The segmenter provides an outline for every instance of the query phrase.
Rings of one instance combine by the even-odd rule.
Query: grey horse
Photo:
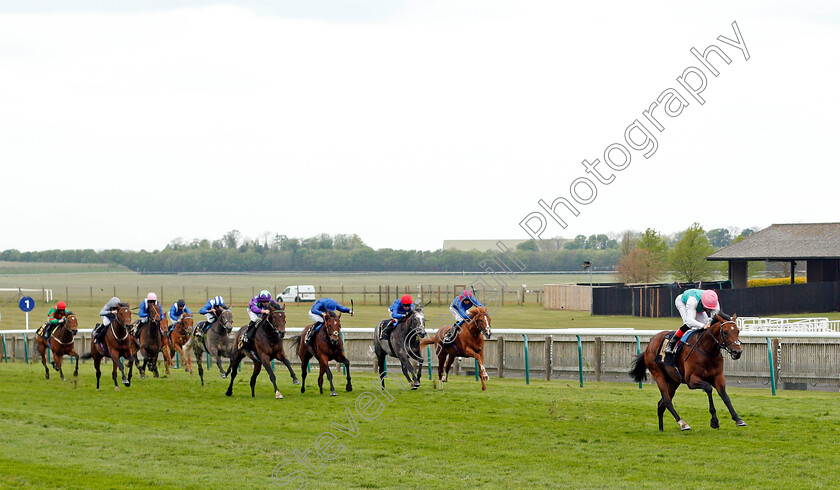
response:
[[[203,333],[207,322],[201,322],[196,326],[195,334],[191,340],[193,352],[194,352],[202,385],[204,385],[203,370],[201,359],[205,351],[214,358],[222,379],[227,379],[227,371],[222,368],[222,357],[231,359],[234,349],[234,338],[231,334],[233,323],[232,312],[228,309],[224,309],[216,315],[215,321],[211,324],[205,333]]]
[[[388,356],[397,357],[400,361],[403,373],[414,391],[419,387],[423,364],[423,357],[420,351],[420,339],[426,336],[425,325],[425,318],[422,307],[416,307],[407,318],[397,324],[386,339],[380,340],[380,331],[390,320],[382,320],[374,330],[374,349],[377,359],[381,382],[384,388],[384,376],[380,376],[385,372],[385,364]],[[411,359],[418,364],[417,371],[413,370]]]

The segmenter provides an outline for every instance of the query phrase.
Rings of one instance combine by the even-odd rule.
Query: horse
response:
[[[387,339],[380,339],[380,332],[391,319],[382,320],[374,330],[374,350],[380,375],[385,372],[387,356],[397,357],[400,361],[403,373],[410,385],[412,390],[416,390],[420,385],[423,363],[423,357],[420,351],[420,339],[426,337],[425,324],[425,318],[422,306],[410,311],[405,319],[398,322],[391,332]],[[412,368],[411,359],[415,360],[418,364],[416,372]],[[381,386],[384,387],[384,376],[381,376]]]
[[[168,319],[167,315],[163,314],[160,323],[159,328],[161,336],[161,341],[162,345],[160,351],[164,358],[164,362],[165,372],[167,376],[170,375],[170,366],[174,366],[174,362],[172,361],[171,352],[174,350],[172,346],[171,341],[168,335]]]
[[[203,326],[208,322],[200,322],[196,327],[192,344],[192,349],[195,355],[202,386],[204,385],[203,368],[201,362],[201,357],[205,351],[214,357],[222,379],[227,379],[227,373],[222,367],[221,358],[224,357],[230,359],[233,354],[234,341],[230,334],[233,326],[232,312],[228,309],[223,309],[219,307],[214,307],[216,317],[214,321],[210,326],[206,333],[202,333]]]
[[[113,320],[107,328],[103,342],[93,345],[90,355],[93,359],[96,372],[97,390],[99,390],[101,373],[100,366],[103,357],[110,357],[113,365],[112,377],[116,391],[120,391],[117,381],[117,371],[119,367],[123,383],[126,387],[130,387],[134,361],[132,350],[133,343],[127,327],[131,324],[131,312],[127,303],[121,303]],[[127,359],[129,366],[129,373],[126,379],[124,368],[121,357]]]
[[[712,388],[714,388],[724,402],[737,426],[746,426],[733,407],[725,388],[726,383],[723,373],[723,358],[720,350],[726,351],[734,361],[741,357],[742,351],[736,319],[737,315],[730,316],[718,312],[711,320],[709,328],[692,333],[680,351],[673,357],[676,368],[656,362],[658,357],[667,331],[659,332],[652,338],[644,352],[635,357],[629,375],[638,383],[646,378],[646,369],[650,371],[661,393],[661,398],[658,403],[659,430],[663,431],[663,416],[665,409],[669,410],[683,431],[690,430],[690,426],[678,415],[672,403],[672,399],[678,387],[684,382],[691,389],[703,389],[709,398],[709,409],[711,416],[710,426],[715,429],[720,428],[713,401]]]
[[[301,361],[302,376],[301,393],[305,393],[305,382],[307,374],[306,370],[308,361],[313,357],[318,360],[320,367],[318,382],[320,393],[323,394],[323,379],[325,372],[330,384],[330,396],[337,396],[333,383],[333,376],[328,364],[329,360],[335,360],[344,364],[347,380],[346,391],[351,393],[352,389],[350,370],[350,363],[344,353],[344,344],[341,334],[340,314],[332,311],[324,315],[324,322],[322,326],[313,336],[313,347],[309,347],[303,340],[313,325],[309,325],[303,329],[301,336],[296,336],[292,340]]]
[[[177,352],[184,360],[185,370],[191,374],[193,373],[192,368],[192,363],[190,355],[185,353],[185,349],[191,347],[190,343],[192,340],[190,332],[193,330],[193,318],[191,314],[184,313],[173,326],[165,340],[168,344],[168,348]]]
[[[490,317],[485,307],[474,307],[468,310],[471,319],[464,322],[463,326],[452,343],[444,344],[445,335],[453,326],[449,325],[442,327],[432,337],[420,340],[420,347],[433,344],[436,346],[436,354],[439,360],[438,379],[441,387],[448,379],[448,373],[456,357],[472,357],[478,361],[482,390],[487,391],[485,382],[489,377],[484,366],[484,346],[485,340],[491,337]]]
[[[161,331],[162,312],[157,305],[151,306],[148,310],[148,318],[145,325],[142,326],[137,340],[139,344],[139,351],[144,355],[144,361],[142,364],[136,359],[141,379],[145,379],[145,371],[147,367],[153,373],[155,378],[159,378],[159,373],[157,365],[158,356],[163,346],[163,335]]]
[[[69,355],[75,357],[76,363],[73,375],[74,377],[78,376],[79,355],[75,350],[74,338],[78,331],[78,319],[72,311],[68,311],[65,317],[65,321],[59,324],[52,333],[51,337],[47,339],[39,335],[35,338],[45,371],[45,380],[50,378],[49,370],[46,365],[46,349],[48,348],[52,351],[53,359],[51,364],[54,369],[59,371],[62,381],[66,380],[62,368],[62,359],[64,355]]]
[[[257,323],[252,336],[252,349],[237,348],[231,359],[229,370],[232,370],[229,387],[226,392],[226,396],[232,396],[233,383],[239,369],[240,362],[247,356],[254,362],[254,367],[250,382],[252,399],[255,395],[255,384],[261,369],[265,368],[274,387],[276,399],[282,399],[283,397],[276,385],[276,378],[270,362],[275,359],[282,362],[288,369],[295,385],[300,384],[285,353],[283,343],[286,321],[285,306],[277,307],[270,304],[268,313]],[[241,327],[237,335],[236,341],[238,346],[246,327]]]

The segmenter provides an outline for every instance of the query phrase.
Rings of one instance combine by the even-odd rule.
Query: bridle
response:
[[[68,345],[74,343],[74,338],[78,330],[74,330],[67,327],[67,321],[71,316],[75,320],[76,318],[74,314],[64,316],[65,321],[61,323],[51,337],[57,342],[62,345]],[[71,339],[66,342],[63,341],[58,338],[58,332],[63,328],[68,331],[71,335]]]
[[[260,326],[266,323],[274,329],[278,334],[280,339],[283,339],[285,335],[285,322],[283,322],[283,327],[282,331],[279,326],[283,318],[285,311],[281,309],[273,309],[266,315],[265,315],[260,323]],[[279,315],[276,323],[272,320],[275,314]]]
[[[468,323],[476,325],[477,329],[472,334],[477,337],[480,332],[484,335],[485,339],[489,339],[492,334],[490,327],[489,313],[483,312],[485,313],[480,313],[471,319]],[[483,323],[485,327],[478,326],[478,320],[483,317],[485,317]]]
[[[703,330],[703,333],[694,344],[689,344],[692,348],[685,357],[688,358],[692,352],[696,351],[708,357],[715,357],[720,354],[721,349],[725,350],[730,356],[734,357],[735,353],[730,347],[732,345],[739,345],[741,344],[739,340],[732,340],[724,343],[723,332],[723,326],[727,324],[738,325],[733,321],[729,320],[718,323],[719,327],[717,336],[711,332],[711,327]],[[714,354],[703,351],[699,348],[699,344],[702,337],[707,331],[715,344],[716,351]]]
[[[340,321],[338,317],[333,317],[328,313],[324,318],[324,326],[325,332],[327,336],[331,343],[337,344],[340,339],[340,327],[341,329]],[[330,320],[337,324],[338,328],[334,332],[330,333],[329,330],[329,326]]]
[[[118,308],[114,321],[112,321],[110,326],[112,333],[118,342],[122,342],[126,340],[129,336],[129,332],[126,325],[121,318],[120,313],[124,311],[128,311],[130,315],[130,310],[126,306],[122,306]],[[118,323],[123,329],[125,331],[125,335],[121,338],[119,338],[114,329],[114,323]]]

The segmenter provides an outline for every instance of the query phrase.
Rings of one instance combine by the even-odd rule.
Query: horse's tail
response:
[[[424,346],[436,344],[437,340],[437,333],[435,333],[428,337],[429,338],[424,338],[420,339],[420,348],[424,347]]]
[[[292,344],[296,353],[299,349],[299,345],[301,341],[301,336],[294,336],[289,339],[292,343]]]
[[[631,366],[631,370],[628,372],[629,376],[637,382],[641,382],[647,379],[646,373],[647,367],[644,358],[644,352],[637,355],[634,359]]]

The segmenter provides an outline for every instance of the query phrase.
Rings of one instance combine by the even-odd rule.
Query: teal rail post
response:
[[[579,380],[581,389],[584,385],[583,374],[582,351],[582,347],[580,335],[577,335],[577,342],[579,358]]]
[[[175,365],[176,369],[180,369],[179,354],[177,351],[175,354]]]
[[[4,362],[8,364],[7,350],[6,339],[6,335],[2,333],[2,338],[4,354]],[[430,367],[430,379],[431,377],[431,365]]]
[[[211,361],[209,353],[206,353],[206,360],[207,368],[209,371],[210,367],[210,361]]]
[[[771,342],[770,337],[766,338],[767,341],[768,357],[770,369],[771,385],[772,395],[775,396],[776,394],[776,389],[775,370]]]
[[[641,354],[640,341],[639,336],[635,336],[637,351],[637,355],[640,354]],[[642,383],[640,380],[639,385],[639,389],[642,389]]]
[[[479,381],[479,367],[477,359],[475,359],[475,377],[476,381]]]
[[[271,363],[272,371],[276,370],[275,369],[275,362],[273,359]]]
[[[526,384],[530,384],[529,353],[528,338],[526,334],[523,334],[524,345],[525,361],[525,366]]]
[[[25,361],[28,365],[29,362],[28,353],[28,343],[26,334],[24,334],[23,337],[24,343],[24,347]]]
[[[48,363],[50,363],[52,362],[51,355],[51,350],[48,346],[46,350],[47,355],[47,359]]]
[[[430,346],[427,345],[427,350],[428,366],[429,380],[433,379],[432,378],[432,364]],[[5,335],[4,337],[4,350],[5,348]]]
[[[308,361],[307,362],[307,373],[311,373],[311,360],[310,360]]]

